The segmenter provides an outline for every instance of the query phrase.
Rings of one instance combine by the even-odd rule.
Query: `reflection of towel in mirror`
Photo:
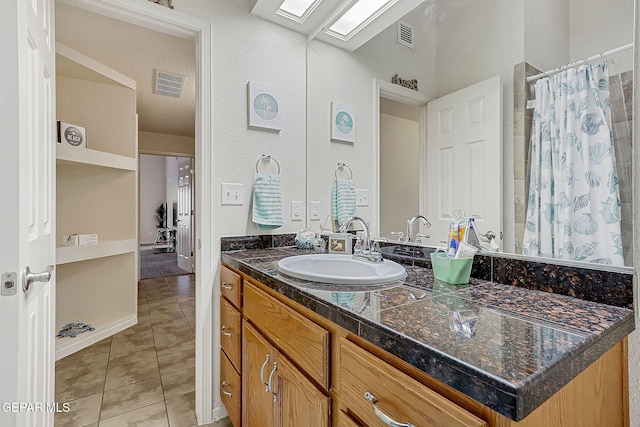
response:
[[[280,176],[276,174],[266,174],[258,173],[255,178],[253,197],[253,214],[252,221],[256,224],[259,229],[274,229],[284,225],[282,193]]]
[[[333,183],[331,193],[331,211],[334,221],[337,221],[339,227],[341,225],[350,217],[358,214],[356,204],[356,191],[354,182],[350,179],[346,180],[342,179],[336,179]]]

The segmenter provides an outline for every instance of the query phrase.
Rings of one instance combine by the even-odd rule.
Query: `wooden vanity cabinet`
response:
[[[234,427],[273,426],[385,426],[370,400],[363,398],[367,391],[376,398],[376,408],[398,423],[411,423],[417,426],[558,427],[627,427],[629,422],[627,379],[627,338],[622,340],[524,419],[516,422],[498,413],[306,308],[247,276],[223,266],[222,271],[232,294],[240,297],[234,306],[242,319],[240,359],[235,366],[223,339],[221,378],[227,385],[220,392],[232,393],[233,398],[222,396]],[[232,372],[242,382],[233,391]],[[241,394],[241,411],[236,405]]]
[[[242,425],[247,427],[278,426],[316,426],[321,427],[330,425],[330,399],[323,384],[328,384],[328,332],[294,310],[271,297],[248,282],[244,288],[244,310],[242,357],[242,387],[243,391],[242,406]],[[295,365],[284,353],[296,360]]]

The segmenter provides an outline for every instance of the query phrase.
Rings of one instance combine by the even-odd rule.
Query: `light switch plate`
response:
[[[221,188],[221,205],[244,205],[244,193],[243,184],[237,183],[222,183]]]
[[[320,202],[318,201],[310,201],[309,204],[309,220],[312,221],[319,221],[320,219]]]
[[[302,201],[292,201],[291,204],[291,221],[302,221],[304,216],[303,210],[303,206],[304,206]]]
[[[368,206],[369,204],[368,194],[368,190],[364,189],[356,189],[356,205],[359,206]]]

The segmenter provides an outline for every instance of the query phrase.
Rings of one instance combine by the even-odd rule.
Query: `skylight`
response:
[[[282,16],[295,21],[301,23],[310,15],[322,0],[284,0],[276,13]]]
[[[333,24],[326,32],[330,35],[344,40],[348,39],[398,1],[396,0],[360,0],[354,5]]]

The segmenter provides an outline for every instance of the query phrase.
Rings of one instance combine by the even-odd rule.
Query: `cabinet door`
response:
[[[330,426],[330,398],[321,392],[284,356],[280,354],[277,357],[277,380],[274,386],[276,405],[276,418],[278,426],[287,427],[298,427],[303,426],[326,427]]]
[[[242,378],[242,425],[246,427],[261,427],[273,425],[274,401],[273,396],[266,387],[270,373],[274,368],[274,352],[272,346],[250,325],[245,321],[243,325]]]

